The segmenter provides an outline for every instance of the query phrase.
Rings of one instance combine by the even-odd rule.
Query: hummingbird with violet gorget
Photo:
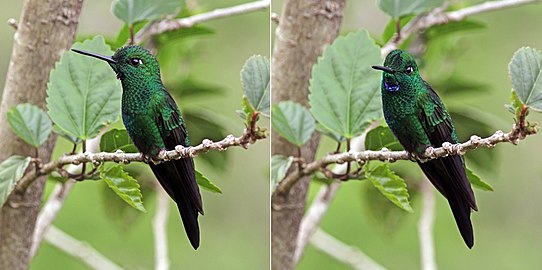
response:
[[[122,96],[122,118],[128,134],[139,151],[147,157],[156,157],[162,150],[173,150],[178,145],[189,146],[190,142],[184,120],[174,100],[161,81],[159,64],[155,57],[147,50],[137,45],[131,45],[118,49],[113,56],[106,56],[80,50],[72,49],[72,51],[106,61],[111,67],[121,81],[123,91]],[[200,243],[198,215],[204,213],[199,188],[196,181],[193,158],[183,158],[157,164],[151,163],[149,164],[154,174],[168,195],[176,202],[186,233],[193,248],[197,249]]]
[[[422,155],[428,147],[441,147],[444,142],[455,143],[459,142],[453,122],[441,99],[428,83],[421,78],[418,67],[413,57],[403,50],[397,49],[388,54],[383,66],[373,66],[374,69],[383,71],[381,86],[381,92],[384,117],[389,127],[405,150],[415,155]],[[467,177],[465,163],[463,157],[458,155],[452,155],[446,157],[429,160],[425,162],[418,161],[419,166],[430,181],[441,194],[447,199],[462,237],[468,247],[472,248],[474,241],[473,229],[470,218],[471,210],[477,210],[474,194]]]

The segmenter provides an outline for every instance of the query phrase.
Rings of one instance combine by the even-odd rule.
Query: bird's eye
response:
[[[130,60],[130,64],[135,67],[136,67],[142,64],[142,60],[138,58],[131,58]]]
[[[405,72],[407,75],[411,75],[414,71],[413,67],[411,66],[407,66],[405,70]]]

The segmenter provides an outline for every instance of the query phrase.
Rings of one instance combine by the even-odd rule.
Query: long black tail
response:
[[[190,158],[184,158],[182,159],[170,161],[159,164],[149,164],[152,170],[162,186],[173,200],[176,202],[181,216],[186,233],[194,249],[198,249],[200,241],[198,218],[198,213],[203,214],[202,200],[195,176],[193,160]]]
[[[470,218],[471,210],[477,210],[474,194],[467,178],[462,157],[458,156],[447,156],[449,157],[431,160],[424,163],[418,162],[419,165],[433,185],[446,197],[453,213],[457,225],[462,237],[470,249],[474,244],[473,228]]]

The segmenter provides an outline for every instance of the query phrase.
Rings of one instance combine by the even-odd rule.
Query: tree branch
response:
[[[358,248],[346,245],[332,236],[326,233],[320,229],[317,229],[311,239],[311,243],[313,246],[330,255],[339,261],[349,265],[350,266],[355,269],[362,270],[384,270],[385,268],[374,261],[360,250]]]
[[[37,219],[35,228],[33,241],[30,253],[31,259],[35,255],[44,237],[47,232],[51,227],[52,223],[65,202],[65,200],[75,184],[75,180],[69,180],[64,183],[57,183],[49,196],[47,203],[43,206]]]
[[[167,223],[169,211],[169,199],[166,193],[162,188],[158,188],[156,196],[157,202],[157,209],[153,221],[154,247],[155,245],[155,270],[169,270],[169,265],[167,239]]]
[[[232,16],[269,8],[270,4],[270,0],[261,0],[226,8],[216,9],[212,11],[184,18],[172,20],[164,20],[155,22],[148,25],[138,32],[135,37],[135,43],[139,43],[147,39],[152,36],[165,32],[183,28],[188,28],[193,26],[196,24],[220,18]]]
[[[71,191],[75,183],[75,180],[69,180],[64,183],[57,183],[49,196],[47,201],[40,211],[36,223],[31,250],[30,251],[30,257],[33,258],[43,239],[62,207],[68,195]],[[93,152],[98,152],[100,140],[103,133],[102,131],[98,136],[86,142],[88,151]],[[75,174],[82,171],[82,166],[78,166],[72,164],[65,170],[69,173]]]
[[[25,190],[38,176],[45,175],[60,168],[65,165],[69,164],[73,164],[77,165],[86,162],[90,162],[96,164],[111,161],[119,163],[142,162],[149,162],[157,163],[177,159],[197,156],[199,154],[213,150],[222,151],[230,147],[239,146],[246,148],[251,144],[258,140],[266,138],[266,135],[259,132],[252,134],[246,129],[241,137],[234,137],[233,135],[229,135],[221,141],[215,142],[205,139],[200,145],[187,147],[180,145],[176,146],[175,150],[163,151],[156,157],[151,160],[140,153],[124,153],[119,151],[115,153],[99,152],[101,153],[91,153],[89,152],[73,155],[64,156],[45,164],[41,164],[38,170],[32,170],[20,179],[15,190],[20,192]]]
[[[382,47],[381,51],[382,55],[386,55],[407,39],[413,33],[425,30],[435,25],[445,24],[451,21],[460,21],[469,16],[491,11],[496,10],[539,2],[539,0],[502,0],[498,1],[490,1],[480,4],[464,8],[454,11],[446,12],[440,8],[435,9],[428,13],[419,15],[406,25],[400,32],[390,39],[388,43]]]
[[[378,151],[372,151],[348,152],[344,153],[327,155],[316,161],[306,164],[302,164],[303,170],[299,170],[290,174],[279,183],[275,191],[282,194],[287,194],[292,186],[304,176],[313,174],[315,172],[325,168],[328,164],[338,163],[338,164],[355,161],[360,162],[375,160],[393,162],[397,160],[410,160],[414,158],[423,162],[429,159],[434,159],[444,157],[450,155],[464,155],[467,151],[475,149],[479,147],[493,148],[498,143],[507,142],[515,144],[519,141],[525,139],[527,135],[532,135],[536,133],[536,129],[520,130],[518,125],[514,124],[511,132],[504,133],[500,130],[496,131],[493,135],[485,138],[481,138],[475,135],[471,136],[470,140],[463,143],[454,144],[448,143],[443,143],[442,147],[436,148],[428,147],[424,154],[419,157],[414,157],[406,151],[390,151],[386,149]]]
[[[294,263],[297,264],[301,258],[302,255],[309,240],[316,231],[323,217],[327,211],[331,202],[335,196],[342,182],[336,181],[327,186],[323,186],[314,200],[301,222],[294,257]],[[352,151],[363,151],[365,148],[365,140],[368,132],[377,126],[377,122],[375,121],[368,126],[362,135],[352,139],[351,146]],[[346,164],[342,164],[333,168],[333,173],[340,174],[344,174],[347,170]]]
[[[435,194],[428,179],[425,176],[421,184],[422,202],[421,216],[418,225],[418,232],[420,244],[420,249],[422,269],[425,270],[436,270],[435,253],[433,235],[433,227],[435,215]]]
[[[88,244],[80,241],[76,239],[57,228],[53,226],[48,231],[45,236],[45,240],[54,246],[60,249],[66,253],[80,260],[93,269],[102,270],[102,269],[115,270],[122,270],[122,268],[111,261]]]
[[[294,264],[298,264],[309,240],[318,229],[318,227],[324,215],[329,207],[331,200],[335,197],[336,193],[340,186],[340,182],[336,181],[328,185],[322,186],[310,207],[306,214],[303,218],[301,222],[294,257]]]

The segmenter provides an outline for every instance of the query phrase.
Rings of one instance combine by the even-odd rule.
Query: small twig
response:
[[[324,168],[328,165],[334,163],[340,164],[353,161],[362,161],[377,160],[391,162],[399,160],[412,160],[412,155],[406,151],[391,151],[387,150],[375,151],[366,150],[368,151],[348,152],[337,154],[333,154],[327,155],[320,159],[304,165],[304,169],[293,172],[286,176],[278,185],[275,191],[283,195],[288,194],[289,190],[298,180],[304,176],[309,175]],[[515,144],[520,140],[524,140],[526,136],[535,134],[537,130],[530,130],[527,126],[524,131],[519,129],[518,125],[514,124],[512,131],[505,133],[499,130],[489,137],[483,138],[474,135],[466,142],[457,144],[445,143],[440,148],[428,148],[424,154],[414,158],[423,162],[429,159],[434,159],[444,157],[450,155],[464,155],[467,151],[475,149],[479,147],[493,148],[496,144],[506,142]]]
[[[396,41],[400,40],[401,36],[401,18],[398,18],[395,25],[396,33],[394,40],[395,38],[395,42]]]
[[[48,163],[42,165],[39,170],[27,172],[19,181],[15,190],[23,191],[38,177],[59,169],[63,166],[69,164],[74,164],[76,165],[87,162],[97,163],[113,161],[118,163],[141,162],[149,162],[148,158],[140,153],[125,153],[121,152],[111,153],[104,152],[96,153],[85,152],[80,154],[64,156]],[[233,135],[229,135],[221,141],[215,142],[208,140],[204,140],[200,145],[188,147],[180,145],[176,146],[175,150],[165,151],[161,152],[158,156],[153,158],[152,162],[157,163],[177,159],[189,157],[194,157],[200,154],[213,150],[222,151],[230,147],[237,146],[241,146],[245,148],[254,141],[266,138],[266,135],[261,133],[252,134],[246,129],[241,137],[234,137]]]
[[[433,235],[433,228],[435,213],[435,194],[428,179],[425,177],[421,184],[422,202],[422,206],[421,215],[418,224],[418,232],[420,244],[421,262],[423,270],[436,270],[435,253]]]
[[[140,43],[152,36],[165,32],[183,28],[188,28],[193,26],[196,24],[220,18],[232,16],[269,8],[270,4],[270,0],[260,0],[231,7],[219,9],[216,9],[212,11],[184,18],[173,20],[165,20],[152,23],[143,28],[136,34],[134,42],[136,43]]]
[[[130,37],[129,39],[130,45],[136,44],[134,42],[134,25],[132,24],[130,24],[129,29]]]
[[[57,228],[53,226],[48,231],[45,236],[45,240],[49,243],[75,258],[77,258],[88,266],[93,269],[100,270],[106,269],[111,270],[122,270],[122,268],[97,251],[88,244],[80,241],[76,239]]]
[[[344,263],[358,270],[384,270],[385,268],[376,262],[357,248],[352,246],[349,246],[318,228],[310,240],[310,241],[313,246],[331,256],[339,261]]]
[[[501,0],[499,1],[490,1],[469,7],[464,8],[454,11],[446,12],[442,9],[438,8],[426,14],[422,14],[412,20],[385,45],[381,48],[381,54],[385,56],[403,42],[413,33],[425,30],[434,25],[445,24],[451,21],[460,21],[469,16],[500,9],[529,4],[539,2],[539,0]]]
[[[153,221],[154,246],[155,248],[155,270],[168,270],[169,266],[167,232],[167,223],[169,211],[169,198],[162,188],[157,188],[156,198],[157,200],[157,209]]]

